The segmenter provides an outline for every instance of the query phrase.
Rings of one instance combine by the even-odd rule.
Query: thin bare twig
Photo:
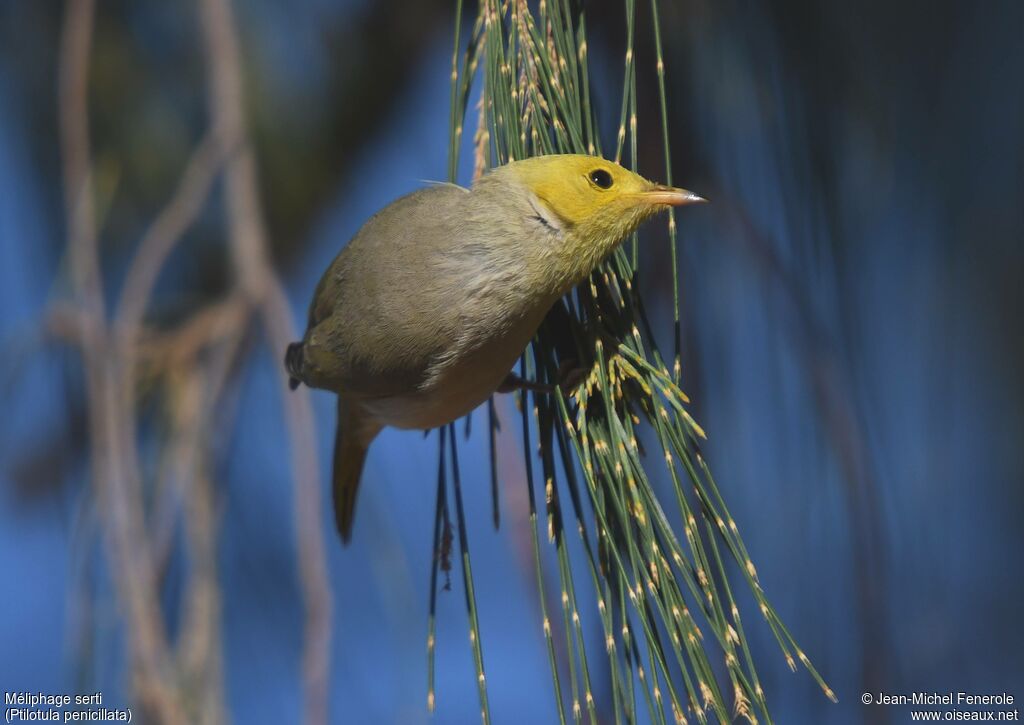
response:
[[[213,130],[207,132],[191,155],[173,196],[144,234],[127,273],[118,308],[119,326],[129,345],[134,339],[134,333],[141,321],[160,272],[177,243],[202,210],[214,182],[227,154],[227,147]]]
[[[102,321],[89,312],[69,301],[63,300],[51,303],[42,320],[42,338],[39,342],[40,345],[46,344],[51,337],[81,348],[92,348],[101,343],[100,335],[104,333]]]
[[[182,681],[187,691],[194,692],[193,721],[202,725],[216,725],[225,721],[222,681],[222,664],[220,648],[220,589],[218,584],[216,542],[216,520],[211,482],[202,441],[207,433],[209,417],[208,401],[210,397],[202,367],[183,368],[177,382],[172,413],[176,444],[172,446],[177,466],[176,480],[188,481],[187,514],[184,518],[185,538],[192,573],[186,598],[178,650]]]
[[[181,431],[176,438],[185,438],[187,444],[170,445],[156,482],[151,525],[155,569],[163,572],[171,555],[177,517],[183,502],[187,503],[192,492],[192,478],[183,473],[189,469],[181,466],[181,461],[202,463],[200,450],[210,439],[210,422],[216,413],[220,413],[219,425],[225,424],[221,404],[235,360],[242,349],[248,326],[246,322],[248,310],[238,295],[234,295],[226,301],[197,313],[191,321],[156,344],[145,344],[143,353],[164,365],[170,365],[169,375],[173,378],[196,364],[195,358],[202,346],[215,340],[219,342],[205,366],[205,382],[201,407],[191,428]],[[205,471],[194,468],[195,475],[205,477]]]
[[[256,162],[244,124],[239,44],[229,0],[205,0],[200,4],[202,32],[210,70],[208,95],[215,128],[229,147],[237,150],[226,165],[225,182],[228,210],[229,244],[240,287],[259,312],[268,342],[274,354],[280,354],[295,336],[290,308],[281,283],[270,265],[267,235],[258,191]],[[283,368],[279,375],[279,388],[282,392],[291,451],[299,568],[306,609],[304,644],[305,722],[314,724],[327,723],[327,690],[332,619],[331,593],[328,581],[320,509],[320,486],[316,459],[314,421],[308,391],[302,388],[289,395]]]
[[[91,171],[87,95],[94,12],[94,0],[70,0],[66,10],[60,48],[58,101],[66,215],[68,220],[68,250],[75,303],[91,314],[95,325],[86,325],[90,315],[80,315],[80,340],[86,380],[93,482],[101,511],[107,516],[105,542],[112,576],[128,621],[130,647],[136,688],[143,705],[157,721],[169,723],[185,722],[170,676],[171,672],[166,637],[159,612],[145,538],[139,482],[133,442],[123,428],[124,421],[118,401],[117,360],[108,355],[104,341],[110,337],[104,321],[104,309]]]
[[[58,85],[58,115],[63,167],[63,179],[69,242],[69,259],[73,286],[94,313],[103,317],[103,297],[100,293],[101,283],[91,170],[88,109],[88,73],[93,34],[94,0],[69,0],[61,34]]]

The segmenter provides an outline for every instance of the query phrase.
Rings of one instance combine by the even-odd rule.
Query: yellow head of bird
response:
[[[598,157],[585,155],[547,155],[512,162],[500,170],[529,190],[536,212],[565,237],[564,260],[572,267],[571,276],[574,283],[585,277],[593,268],[646,219],[659,211],[675,206],[704,201],[701,197],[689,191],[653,183],[613,162]]]

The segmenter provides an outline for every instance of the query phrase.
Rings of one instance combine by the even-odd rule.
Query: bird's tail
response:
[[[339,395],[338,402],[338,417],[335,441],[332,477],[333,481],[333,502],[337,529],[345,546],[349,543],[352,533],[358,491],[365,460],[369,445],[380,429],[378,425],[369,422],[358,410],[348,407]]]
[[[303,356],[303,342],[296,342],[288,345],[285,354],[284,361],[285,367],[289,375],[289,386],[291,390],[295,390],[300,384],[302,380]]]

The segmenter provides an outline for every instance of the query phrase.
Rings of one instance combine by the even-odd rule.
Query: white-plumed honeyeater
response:
[[[580,282],[647,218],[666,207],[703,201],[690,191],[654,184],[612,162],[585,155],[550,155],[509,163],[483,176],[469,189],[449,184],[433,185],[400,198],[372,216],[334,260],[316,287],[303,340],[289,346],[285,362],[294,387],[299,382],[338,393],[333,470],[335,520],[344,543],[351,537],[357,490],[368,447],[382,428],[429,429],[449,423],[482,403],[501,385],[553,304]]]

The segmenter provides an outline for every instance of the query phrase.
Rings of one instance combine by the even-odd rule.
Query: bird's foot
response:
[[[543,383],[526,380],[511,371],[496,391],[500,393],[508,393],[520,390],[551,394],[558,388],[568,394],[581,383],[589,370],[578,366],[575,360],[565,360],[559,367],[557,384]]]
[[[510,372],[496,390],[499,393],[509,393],[521,390],[527,390],[535,392],[548,393],[553,392],[554,386],[550,384],[540,383],[526,380],[514,373]]]

